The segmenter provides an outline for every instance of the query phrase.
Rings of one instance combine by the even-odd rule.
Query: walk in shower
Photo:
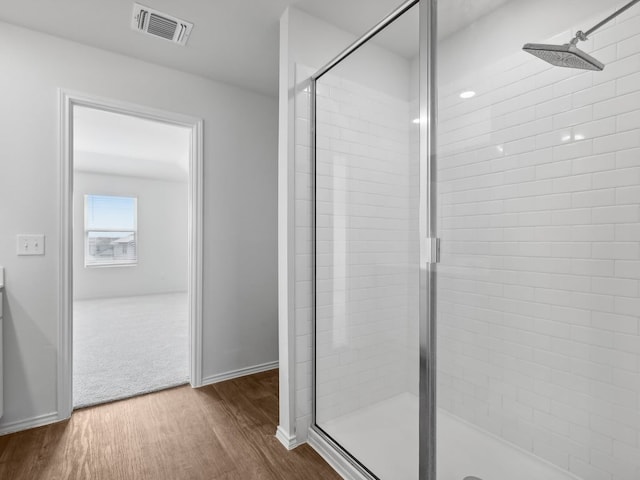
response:
[[[640,4],[628,9],[588,36],[579,34],[626,4],[615,0],[422,0],[404,3],[372,31],[312,77],[311,88],[314,292],[312,432],[359,478],[390,480],[640,480]],[[555,67],[521,49],[565,45],[553,62],[569,62],[569,40],[580,38],[579,59],[593,69]]]

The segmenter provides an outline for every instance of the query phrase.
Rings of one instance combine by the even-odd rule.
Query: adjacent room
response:
[[[97,109],[77,106],[73,110],[73,349],[73,404],[75,408],[111,401],[187,383],[189,379],[188,254],[188,190],[191,131],[183,127]]]

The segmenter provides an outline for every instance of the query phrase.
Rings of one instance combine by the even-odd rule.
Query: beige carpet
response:
[[[73,403],[75,408],[121,399],[182,384],[188,383],[188,306],[186,293],[166,294],[78,301],[74,301],[73,336]]]

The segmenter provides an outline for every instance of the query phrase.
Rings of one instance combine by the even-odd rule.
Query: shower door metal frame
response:
[[[437,341],[436,337],[437,319],[437,264],[440,258],[440,241],[437,235],[437,157],[436,146],[437,112],[437,77],[436,73],[437,29],[437,0],[421,0],[420,9],[420,48],[419,71],[420,127],[419,211],[420,259],[420,304],[419,327],[420,356],[419,383],[419,480],[436,480],[437,416]]]
[[[316,83],[321,77],[411,8],[418,4],[419,12],[419,56],[420,160],[419,180],[420,190],[419,219],[420,262],[419,339],[419,480],[436,480],[436,284],[440,245],[437,236],[436,141],[437,110],[436,67],[437,27],[437,0],[407,0],[351,45],[311,76],[310,89],[311,138],[312,244],[312,369],[312,411],[311,430],[332,448],[344,460],[366,478],[373,480],[380,480],[369,469],[354,457],[316,423],[316,197]]]

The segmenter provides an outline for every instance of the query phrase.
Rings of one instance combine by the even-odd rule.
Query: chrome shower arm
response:
[[[611,15],[600,22],[585,32],[579,31],[577,32],[575,37],[569,42],[573,45],[575,45],[580,41],[586,41],[588,38],[588,36],[604,25],[612,20],[639,2],[640,0],[633,0],[616,11]]]

